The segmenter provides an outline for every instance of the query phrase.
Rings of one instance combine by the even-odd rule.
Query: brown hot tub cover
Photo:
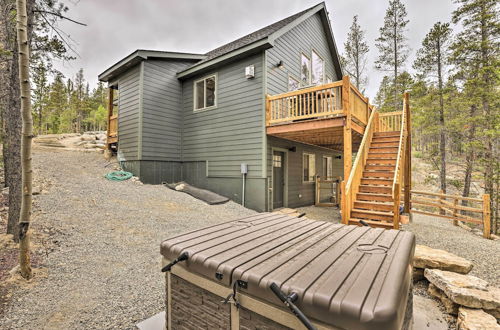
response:
[[[184,252],[188,252],[188,260],[173,267],[181,267],[227,286],[239,280],[238,290],[280,307],[284,306],[268,287],[274,282],[287,294],[295,291],[299,296],[295,304],[309,317],[332,326],[349,329],[399,329],[403,326],[411,282],[411,261],[414,253],[415,239],[411,232],[342,225],[293,217],[276,213],[262,213],[253,216],[204,228],[166,240],[161,245],[161,253],[168,260],[173,260]]]

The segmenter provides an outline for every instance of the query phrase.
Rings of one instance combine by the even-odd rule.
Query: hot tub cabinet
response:
[[[403,231],[345,225],[293,217],[275,213],[262,213],[242,219],[223,223],[168,239],[160,244],[166,273],[166,323],[167,329],[305,329],[309,320],[308,328],[325,329],[410,329],[412,320],[411,261],[414,253],[415,239],[413,234]],[[306,320],[301,321],[288,306],[296,307]],[[276,293],[281,293],[287,304],[282,302]]]

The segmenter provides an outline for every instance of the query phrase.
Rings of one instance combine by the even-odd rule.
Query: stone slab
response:
[[[500,326],[497,322],[495,318],[481,309],[473,309],[462,307],[460,307],[458,316],[457,321],[457,330],[499,330]]]
[[[419,268],[426,268],[446,270],[464,274],[469,273],[473,266],[471,262],[463,258],[444,250],[430,248],[430,247],[422,245],[416,245],[413,263],[414,267]]]
[[[413,300],[414,313],[413,314],[413,329],[416,330],[424,329],[427,330],[448,330],[448,325],[442,314],[436,301],[431,299],[419,296],[414,295]]]

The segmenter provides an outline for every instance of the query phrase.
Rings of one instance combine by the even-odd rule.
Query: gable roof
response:
[[[336,72],[339,77],[343,75],[338,53],[324,2],[302,11],[272,24],[240,38],[206,53],[204,59],[194,64],[190,67],[176,74],[178,78],[186,78],[200,71],[207,70],[212,67],[237,58],[265,49],[272,47],[276,39],[316,13],[320,13],[323,25],[326,32],[330,50],[333,58]]]
[[[168,59],[183,59],[197,61],[204,59],[206,55],[188,53],[147,50],[140,49],[135,51],[109,68],[103,72],[98,76],[99,81],[107,82],[120,74],[144,60],[149,59],[155,58]]]

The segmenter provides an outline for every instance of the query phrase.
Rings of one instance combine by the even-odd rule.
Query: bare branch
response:
[[[62,19],[64,19],[79,25],[86,26],[87,26],[87,24],[80,22],[77,21],[62,15],[56,12],[52,12],[43,10],[35,10],[32,12],[47,14],[53,15]]]

